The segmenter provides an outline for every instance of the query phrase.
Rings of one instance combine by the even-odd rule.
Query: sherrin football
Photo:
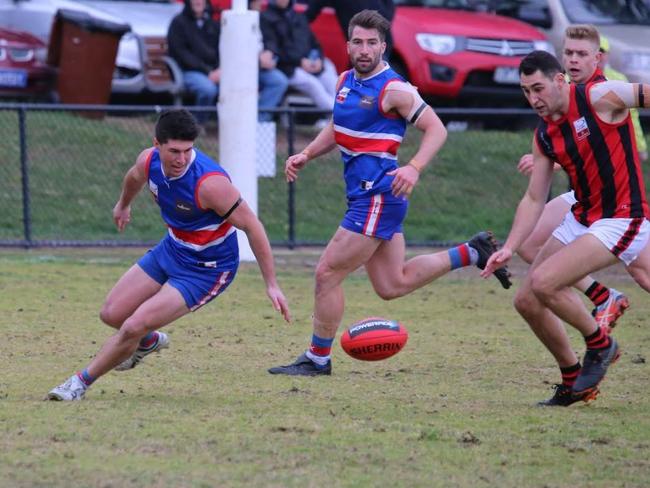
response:
[[[366,361],[375,361],[385,359],[398,353],[405,345],[408,339],[408,333],[404,326],[399,322],[379,317],[369,317],[354,324],[343,333],[340,339],[341,348],[353,358]]]

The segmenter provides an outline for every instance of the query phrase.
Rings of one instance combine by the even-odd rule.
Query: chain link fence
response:
[[[165,230],[156,205],[146,191],[140,193],[133,205],[132,222],[123,233],[118,233],[112,221],[112,209],[119,195],[123,176],[141,151],[152,144],[154,125],[161,107],[117,106],[76,106],[0,104],[0,130],[3,134],[3,161],[0,167],[0,246],[78,245],[147,245],[159,240]],[[527,179],[516,171],[516,164],[522,154],[529,151],[535,118],[525,110],[447,109],[438,111],[450,130],[448,141],[436,160],[424,173],[412,197],[404,232],[410,244],[438,245],[461,241],[480,229],[489,228],[502,238],[507,233],[517,204],[527,186]],[[283,168],[287,156],[304,148],[319,132],[312,122],[321,117],[314,109],[276,109],[278,123],[260,124],[257,132],[258,162],[258,212],[274,246],[322,245],[330,238],[340,221],[346,208],[341,161],[336,151],[309,164],[294,185],[285,183]],[[195,145],[218,161],[218,123],[210,119]],[[420,135],[410,128],[400,151],[400,161],[407,161],[417,150]],[[565,191],[567,181],[558,174],[553,194]],[[506,130],[482,130],[486,124]]]

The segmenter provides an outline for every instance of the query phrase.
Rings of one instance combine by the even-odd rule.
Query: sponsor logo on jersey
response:
[[[363,190],[367,191],[372,189],[374,185],[374,181],[365,180],[361,180],[360,184],[360,188]]]
[[[193,213],[193,208],[191,203],[185,201],[179,200],[178,199],[175,203],[175,209],[177,213],[187,215]]]
[[[578,140],[582,140],[586,138],[590,135],[590,131],[586,121],[584,117],[582,117],[573,122],[574,129],[576,133]]]
[[[366,109],[371,109],[374,105],[376,98],[377,97],[371,96],[362,96],[359,103],[359,107]]]
[[[343,103],[347,97],[350,91],[350,88],[346,87],[342,87],[337,94],[336,98],[336,102],[339,103]]]

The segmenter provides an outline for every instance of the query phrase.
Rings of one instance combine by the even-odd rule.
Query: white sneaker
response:
[[[133,353],[133,355],[114,368],[117,371],[124,371],[129,370],[137,366],[144,358],[146,356],[154,352],[158,352],[161,350],[169,347],[169,340],[168,335],[162,332],[158,331],[158,342],[151,348],[146,350],[138,349]]]
[[[47,396],[47,400],[62,401],[81,401],[85,393],[88,388],[76,374],[75,374],[62,384],[56,387],[49,392]]]

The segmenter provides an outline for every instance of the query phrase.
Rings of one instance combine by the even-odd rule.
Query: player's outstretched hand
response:
[[[113,219],[116,226],[119,232],[122,232],[126,226],[130,221],[130,205],[124,208],[116,204],[113,210]]]
[[[526,176],[530,176],[532,172],[533,168],[533,158],[532,154],[526,154],[521,157],[519,162],[517,166],[517,170],[521,173]]]
[[[419,173],[417,169],[411,165],[406,165],[386,173],[388,176],[395,176],[391,186],[393,196],[409,198],[419,178]]]
[[[299,153],[291,156],[286,160],[285,165],[285,174],[287,182],[292,182],[296,181],[298,171],[304,167],[308,161],[308,156],[303,153]]]
[[[287,301],[281,289],[277,286],[271,286],[267,288],[267,294],[271,301],[276,311],[280,312],[283,316],[286,322],[291,322],[291,315]]]
[[[488,260],[485,267],[480,274],[483,278],[487,278],[496,270],[506,265],[512,257],[512,251],[508,248],[505,247],[493,253]]]

